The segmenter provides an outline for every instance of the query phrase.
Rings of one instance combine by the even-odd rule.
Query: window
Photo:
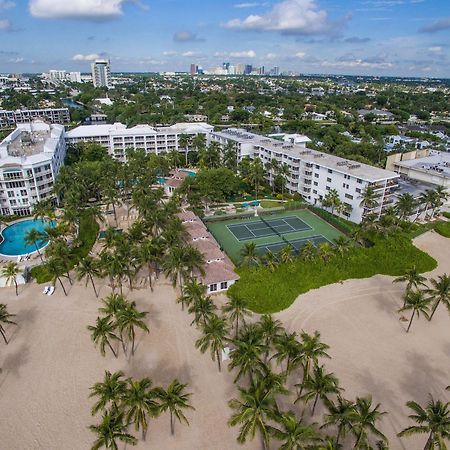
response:
[[[328,173],[332,174],[334,172],[330,169],[328,169]]]
[[[316,194],[317,194],[317,190],[313,190],[313,193]]]
[[[332,181],[331,178],[328,177],[327,180],[327,182],[331,182]]]
[[[353,200],[351,199],[353,199],[353,195],[347,194],[346,192],[345,197],[345,198]]]
[[[356,192],[359,193],[361,193],[361,189],[360,188],[356,188]]]
[[[226,282],[221,282],[221,283],[220,287],[222,291],[223,290],[227,289],[228,286],[228,282],[224,281]]]
[[[212,284],[208,287],[210,288],[210,292],[218,291],[217,290],[217,284]]]
[[[326,186],[326,190],[328,191],[332,188],[330,186]]]
[[[362,180],[361,179],[357,179],[357,183],[360,184],[362,184]]]
[[[314,174],[315,178],[319,178],[319,174],[317,173]]]
[[[349,184],[343,183],[343,188],[349,189]]]
[[[314,186],[318,186],[318,182],[314,181]]]
[[[8,197],[11,198],[15,196],[13,191],[8,191]]]

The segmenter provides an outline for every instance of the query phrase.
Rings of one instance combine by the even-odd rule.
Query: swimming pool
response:
[[[194,177],[196,176],[196,172],[194,171],[189,170],[185,169],[181,169],[181,171],[185,172],[190,177]]]
[[[25,238],[26,234],[33,229],[35,229],[39,232],[44,232],[45,228],[51,226],[55,226],[55,222],[40,220],[27,219],[13,224],[2,230],[1,234],[3,238],[2,242],[0,244],[0,255],[7,256],[21,256],[36,252],[36,245],[26,245]],[[47,245],[48,241],[44,240],[37,242],[37,247],[40,249]]]

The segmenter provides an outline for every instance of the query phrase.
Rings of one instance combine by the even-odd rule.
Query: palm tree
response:
[[[337,378],[333,373],[326,373],[323,365],[321,366],[315,366],[312,374],[302,381],[302,386],[307,392],[302,396],[297,398],[296,402],[301,398],[306,403],[314,398],[314,401],[310,415],[314,415],[315,410],[319,397],[323,402],[328,402],[328,395],[333,394],[338,394],[341,389]]]
[[[318,251],[319,256],[322,260],[326,262],[327,261],[332,257],[333,253],[333,251],[330,243],[328,242],[324,242],[319,244]]]
[[[207,321],[214,313],[216,307],[211,297],[207,296],[202,296],[195,301],[189,308],[188,311],[190,314],[194,313],[194,318],[190,325],[195,323],[198,327],[201,324],[205,325]]]
[[[141,242],[139,247],[140,251],[140,258],[142,262],[148,266],[149,284],[152,291],[153,291],[152,277],[152,273],[157,271],[158,264],[160,263],[161,259],[162,250],[161,245],[157,238],[152,239],[148,239],[143,242]]]
[[[282,197],[284,200],[284,193],[286,186],[286,180],[288,175],[290,175],[290,170],[289,166],[285,163],[281,164],[278,170],[278,176],[281,178],[282,182],[281,189],[282,187]]]
[[[320,435],[314,427],[315,424],[306,424],[301,420],[297,418],[294,412],[288,411],[276,415],[274,419],[279,426],[280,427],[269,426],[267,427],[270,435],[282,443],[278,450],[295,450],[309,448],[317,448],[314,446],[322,441]]]
[[[200,284],[197,280],[189,279],[183,286],[182,294],[177,300],[177,302],[181,303],[183,311],[185,306],[189,307],[197,302],[201,298],[206,296],[207,286]]]
[[[26,234],[24,239],[26,244],[32,246],[30,245],[34,245],[37,252],[41,260],[41,262],[43,262],[43,258],[38,246],[38,243],[41,242],[43,237],[41,233],[34,228],[29,231]]]
[[[98,399],[92,408],[91,412],[94,416],[99,410],[106,410],[109,406],[117,410],[123,400],[126,392],[126,382],[122,378],[124,377],[124,373],[120,371],[111,374],[109,371],[105,371],[104,381],[96,383],[90,388],[91,392],[90,397],[97,397]]]
[[[398,312],[407,311],[412,311],[407,331],[408,333],[412,324],[415,313],[419,319],[421,313],[425,315],[428,318],[429,309],[430,305],[430,299],[426,298],[423,291],[419,290],[414,291],[407,291],[404,297],[404,306]]]
[[[45,266],[48,273],[51,279],[53,287],[55,285],[58,280],[66,297],[67,293],[64,285],[62,282],[61,277],[65,270],[64,265],[58,258],[52,257],[46,262]]]
[[[149,329],[145,323],[144,319],[149,312],[142,312],[137,310],[135,301],[127,304],[124,308],[118,311],[117,316],[117,326],[122,336],[124,333],[132,343],[132,347],[131,354],[134,355],[135,337],[135,327],[139,328],[149,334]]]
[[[260,433],[263,449],[267,448],[269,443],[270,433],[267,421],[275,417],[277,409],[276,403],[273,395],[268,395],[264,388],[264,383],[252,383],[248,390],[238,386],[239,394],[239,399],[233,399],[229,401],[229,407],[236,411],[232,415],[228,422],[230,426],[240,426],[239,433],[237,440],[241,445],[246,442],[248,438],[253,439],[258,431]]]
[[[423,286],[425,286],[426,278],[421,275],[414,264],[410,269],[407,269],[403,275],[394,279],[393,281],[394,283],[403,282],[407,282],[406,288],[407,292],[413,289],[418,289]]]
[[[183,280],[188,276],[189,272],[185,264],[185,252],[182,247],[176,246],[177,247],[170,248],[168,253],[166,254],[162,264],[163,270],[165,275],[171,280],[173,287],[179,286],[181,292],[182,290]]]
[[[350,239],[349,239],[344,236],[340,236],[334,240],[334,248],[335,252],[342,256],[350,250],[352,246]]]
[[[235,347],[230,353],[230,359],[229,370],[236,368],[240,368],[234,382],[236,383],[242,376],[248,374],[252,380],[256,370],[261,368],[264,364],[261,359],[262,354],[265,353],[266,349],[261,331],[257,324],[251,324],[242,328],[237,339],[233,340],[233,343]]]
[[[98,265],[98,261],[93,258],[93,257],[88,255],[80,260],[75,269],[77,274],[78,280],[86,279],[86,287],[89,280],[90,280],[96,297],[98,297],[98,292],[97,292],[93,277],[97,277],[100,276],[100,270]]]
[[[416,202],[413,196],[409,193],[404,193],[399,196],[396,204],[395,205],[395,209],[398,215],[401,220],[407,220],[413,213],[416,206]]]
[[[351,420],[353,424],[352,432],[355,435],[356,441],[353,449],[367,449],[369,445],[369,436],[372,434],[387,444],[388,440],[384,434],[376,428],[377,422],[386,412],[379,411],[380,405],[372,406],[372,397],[362,398],[358,397],[350,414]]]
[[[239,320],[245,325],[245,316],[251,316],[252,312],[247,308],[247,303],[244,299],[229,292],[228,291],[227,295],[229,299],[227,303],[223,305],[222,310],[226,315],[231,324],[234,324],[235,334],[236,339],[239,331]]]
[[[191,140],[190,135],[189,135],[185,133],[181,133],[178,137],[178,145],[183,148],[184,148],[185,152],[185,161],[186,167],[188,164],[188,155],[190,142]]]
[[[260,260],[257,253],[256,244],[253,242],[248,242],[244,244],[244,245],[241,249],[241,255],[242,257],[241,266],[247,267],[251,267],[253,264],[258,265]]]
[[[260,320],[259,325],[263,338],[265,342],[266,349],[265,358],[266,362],[272,345],[281,335],[285,330],[282,324],[279,320],[273,318],[272,315],[263,315]]]
[[[189,404],[189,397],[193,394],[189,393],[185,393],[184,391],[188,384],[181,384],[176,378],[165,390],[162,388],[155,388],[156,397],[160,400],[160,404],[159,408],[161,412],[170,411],[170,424],[171,434],[174,435],[174,418],[177,418],[179,422],[189,425],[188,420],[184,414],[183,410],[190,409],[195,410],[195,408]]]
[[[258,156],[252,160],[250,167],[250,176],[249,176],[251,184],[255,187],[255,199],[259,198],[258,197],[258,193],[260,184],[264,180],[265,172],[263,164],[260,158]]]
[[[328,192],[325,196],[321,204],[325,207],[330,207],[331,209],[331,214],[334,214],[334,210],[339,207],[342,203],[339,196],[338,192],[336,189],[332,189],[328,191]]]
[[[17,276],[20,272],[19,266],[15,262],[11,261],[10,261],[3,267],[1,272],[6,281],[7,286],[8,285],[13,283],[15,286],[15,290],[16,296],[18,295],[18,291]]]
[[[279,258],[282,263],[287,264],[293,262],[294,259],[292,253],[292,246],[290,245],[286,245],[280,250],[279,254]]]
[[[7,310],[7,306],[4,304],[0,304],[0,332],[4,340],[5,344],[8,344],[8,341],[6,337],[6,332],[4,326],[5,325],[17,325],[14,321],[10,320],[13,317],[15,317],[15,314],[9,314]]]
[[[112,320],[108,317],[101,318],[97,317],[95,326],[91,325],[87,327],[90,332],[91,330],[91,337],[94,343],[100,345],[100,351],[102,356],[105,356],[106,352],[105,351],[106,345],[108,346],[116,358],[118,356],[116,352],[113,348],[111,344],[112,340],[119,340],[119,339],[114,332],[115,332],[116,327]]]
[[[373,187],[369,186],[367,186],[361,194],[360,199],[361,199],[360,206],[365,210],[370,210],[378,206],[377,195]]]
[[[338,395],[337,402],[335,403],[329,401],[325,403],[329,413],[324,416],[324,423],[320,428],[325,428],[331,426],[337,426],[338,432],[335,443],[337,447],[341,437],[345,437],[348,432],[352,430],[353,426],[351,416],[354,406],[353,402],[345,399]]]
[[[298,342],[296,332],[291,333],[283,332],[275,341],[275,353],[272,357],[279,365],[286,359],[286,372],[290,373],[292,366],[291,361],[296,358],[300,355],[302,350],[300,342]]]
[[[419,197],[419,204],[424,205],[425,207],[425,219],[427,219],[428,215],[428,211],[429,209],[433,204],[435,202],[436,196],[434,191],[430,189],[425,190],[427,191],[421,193]]]
[[[199,348],[202,353],[205,353],[209,348],[213,362],[217,359],[219,372],[221,372],[221,353],[224,348],[228,333],[228,330],[226,321],[214,314],[202,326],[203,336],[198,339],[195,344],[196,348]]]
[[[445,441],[450,439],[450,403],[445,403],[439,400],[435,401],[430,394],[430,399],[425,408],[413,401],[409,401],[406,405],[414,412],[408,417],[418,424],[406,428],[397,434],[400,437],[428,433],[428,438],[425,445],[424,450],[442,450],[446,449]]]
[[[266,265],[268,267],[269,271],[274,272],[277,266],[277,258],[275,254],[270,250],[268,250],[265,254],[263,260],[263,261]]]
[[[117,441],[123,442],[127,444],[136,445],[137,443],[137,439],[127,432],[127,426],[124,422],[124,413],[114,409],[111,411],[106,411],[103,415],[101,423],[95,426],[93,425],[89,427],[91,431],[97,434],[97,439],[93,445],[91,450],[98,450],[104,447],[105,449],[118,450]]]
[[[317,249],[314,244],[312,240],[308,240],[304,246],[302,248],[300,254],[302,258],[306,260],[310,260],[314,258],[317,254]]]
[[[155,400],[156,394],[156,390],[152,388],[152,381],[146,377],[138,381],[130,379],[127,380],[127,387],[125,393],[123,402],[127,423],[134,423],[136,431],[142,430],[142,437],[145,441],[148,427],[147,416],[153,417],[157,416],[159,409],[159,405]]]
[[[432,300],[434,303],[432,312],[429,320],[431,320],[437,308],[441,302],[445,305],[450,313],[450,277],[447,273],[442,275],[438,276],[437,280],[435,279],[430,279],[431,288],[426,290],[426,293],[430,295]]]

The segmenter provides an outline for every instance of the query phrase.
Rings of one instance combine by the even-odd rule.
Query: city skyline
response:
[[[188,11],[180,0],[163,1],[159,0],[74,0],[69,3],[62,0],[32,0],[26,1],[0,0],[0,37],[2,41],[0,52],[0,72],[42,72],[50,69],[89,72],[91,63],[96,59],[111,59],[112,71],[148,72],[175,71],[188,72],[190,64],[195,63],[205,69],[220,66],[226,61],[235,64],[250,64],[254,67],[279,67],[286,72],[389,76],[450,77],[450,3],[444,0],[292,0],[253,2],[225,1],[208,5],[198,0],[190,1]]]

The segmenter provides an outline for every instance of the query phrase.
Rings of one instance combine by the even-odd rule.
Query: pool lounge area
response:
[[[0,256],[12,257],[25,256],[36,252],[36,246],[40,250],[48,244],[48,240],[42,240],[36,243],[38,244],[27,245],[25,237],[33,228],[42,234],[48,226],[52,227],[56,224],[54,221],[50,222],[39,219],[24,219],[10,224],[1,231]]]

